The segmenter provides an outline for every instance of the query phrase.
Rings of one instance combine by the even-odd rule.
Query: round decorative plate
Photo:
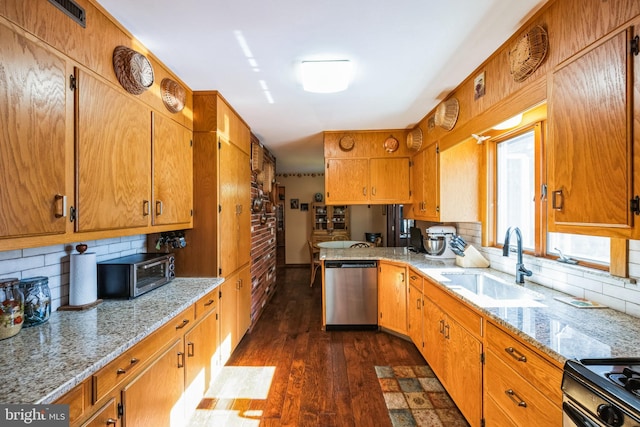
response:
[[[314,198],[315,202],[322,202],[323,198],[323,194],[318,192],[319,193],[315,193]]]
[[[355,145],[355,141],[353,137],[348,135],[342,137],[339,142],[339,146],[341,150],[346,151],[350,151]]]
[[[391,153],[396,151],[399,147],[399,141],[394,137],[393,136],[389,136],[385,141],[383,145],[385,149],[386,152]]]
[[[145,56],[138,52],[125,46],[118,46],[114,49],[113,56],[113,61],[114,71],[119,82],[128,92],[135,95],[139,95],[152,86],[154,81],[154,72],[151,64]]]

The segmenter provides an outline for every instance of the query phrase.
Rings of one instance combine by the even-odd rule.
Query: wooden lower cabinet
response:
[[[251,325],[251,299],[252,283],[251,278],[250,265],[246,265],[239,273],[237,289],[237,333],[238,341],[241,340]]]
[[[118,411],[116,399],[115,397],[112,397],[90,418],[86,422],[82,424],[82,427],[98,427],[111,426],[115,427],[121,425],[118,415]]]
[[[480,426],[482,417],[482,342],[458,323],[454,318],[444,312],[431,300],[425,294],[423,311],[424,345],[422,352],[428,363],[471,426]]]
[[[422,351],[424,346],[423,333],[423,280],[421,276],[413,270],[409,268],[409,286],[407,286],[407,332],[413,343]]]
[[[177,340],[142,373],[122,389],[123,421],[125,426],[130,427],[145,426],[164,427],[162,426],[173,427],[186,424],[183,398],[185,372],[184,374],[185,359],[183,340]]]
[[[500,409],[485,409],[485,417],[488,425],[502,425],[505,416],[511,420],[511,425],[528,425],[534,419],[538,425],[558,426],[562,425],[562,396],[561,392],[562,370],[548,362],[544,357],[490,322],[487,327],[486,336],[487,347],[485,365],[485,400]]]
[[[407,334],[407,303],[406,299],[407,289],[407,267],[404,265],[388,263],[383,261],[379,262],[378,289],[378,322],[379,326],[398,333]]]
[[[190,331],[185,334],[185,388],[184,392],[185,418],[189,419],[194,412],[202,397],[209,387],[211,380],[217,373],[220,366],[220,362],[217,356],[218,326],[218,310],[214,309],[207,312]]]

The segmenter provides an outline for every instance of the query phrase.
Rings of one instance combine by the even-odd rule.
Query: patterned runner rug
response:
[[[468,427],[469,425],[442,386],[428,365],[418,366],[376,366],[375,369],[383,394],[393,427]]]

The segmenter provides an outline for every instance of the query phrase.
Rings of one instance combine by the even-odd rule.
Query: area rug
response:
[[[375,368],[378,380],[382,391],[393,427],[468,427],[469,425],[442,386],[428,365],[421,365],[417,366],[376,366]]]

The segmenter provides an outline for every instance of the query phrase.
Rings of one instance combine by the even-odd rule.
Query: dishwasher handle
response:
[[[377,261],[325,261],[325,268],[377,268]]]

